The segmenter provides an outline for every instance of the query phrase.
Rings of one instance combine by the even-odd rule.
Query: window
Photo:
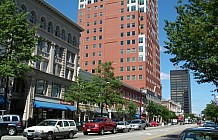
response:
[[[94,4],[96,2],[98,2],[98,0],[94,0]]]
[[[66,40],[65,30],[63,29],[62,28],[61,39]]]
[[[130,40],[127,40],[127,45],[129,45],[130,44]]]
[[[130,20],[130,15],[127,15],[127,20]]]
[[[95,60],[93,60],[92,63],[92,65],[95,65]]]
[[[139,0],[139,5],[144,5],[144,0]]]
[[[96,40],[98,38],[95,36],[93,36],[93,40]]]
[[[122,2],[119,4],[124,5],[124,1],[120,1]]]
[[[139,46],[139,52],[143,52],[143,46]]]
[[[139,60],[139,62],[143,61],[143,55],[140,55],[139,58],[138,62]]]
[[[132,6],[131,7],[131,11],[136,11],[136,6],[134,5]]]
[[[47,31],[51,33],[53,33],[53,23],[50,21],[49,20],[48,27]]]
[[[120,37],[124,37],[124,33],[122,33],[124,32],[120,33]]]
[[[122,58],[120,58],[120,62],[124,62],[124,59]]]
[[[98,48],[102,48],[102,44],[97,45],[100,47]]]
[[[90,22],[87,22],[86,25],[89,26],[90,24]]]
[[[97,10],[99,8],[96,6],[94,6],[94,10]]]
[[[140,13],[144,12],[144,7],[141,7],[139,10]]]
[[[127,28],[130,28],[130,23],[127,23]]]
[[[95,69],[92,69],[92,73],[95,73]]]
[[[86,45],[86,49],[89,49],[89,47],[90,46]]]
[[[131,3],[136,3],[136,0],[131,0]]]
[[[144,29],[144,24],[141,24],[140,28],[143,29]]]
[[[93,24],[96,25],[97,23],[97,21],[94,21]]]
[[[47,81],[38,79],[36,81],[36,90],[35,88],[36,92],[35,90],[36,94],[42,95],[45,95],[47,91],[48,83]]]
[[[103,7],[103,5],[100,5],[100,9],[104,8]]]
[[[123,54],[124,52],[124,50],[122,48],[120,51],[120,54]]]
[[[130,80],[130,75],[127,75],[126,78],[126,80]]]
[[[124,70],[123,67],[120,67],[120,71],[122,72]]]
[[[121,16],[120,19],[122,22],[124,20],[124,16]]]
[[[132,62],[136,62],[136,58],[134,57],[132,57]]]
[[[136,66],[132,66],[132,71],[135,71],[136,70]]]
[[[36,16],[36,15],[35,11],[31,11],[30,13],[30,17],[29,21],[34,24],[36,24],[36,19],[37,21]]]
[[[141,75],[139,75],[139,80],[142,80],[143,78],[143,76]]]
[[[87,18],[90,18],[91,17],[89,13],[87,16]]]
[[[99,40],[102,40],[102,36],[99,36]]]
[[[144,16],[141,16],[140,19],[142,22],[144,20]]]
[[[86,9],[89,11],[91,11],[91,8],[89,7]]]
[[[120,41],[120,45],[123,46],[124,45],[124,41]]]
[[[41,21],[40,26],[42,29],[46,29],[46,21],[45,17],[41,17],[41,20],[40,23]]]
[[[50,96],[55,97],[59,97],[61,90],[61,85],[54,83],[52,85],[52,95]]]
[[[87,54],[86,52],[85,57],[88,57],[88,53]]]
[[[127,66],[127,71],[130,71],[130,66]]]
[[[67,42],[71,44],[72,42],[72,38],[71,33],[68,33],[68,35]]]
[[[99,22],[99,24],[102,24],[103,23],[101,19]]]
[[[75,46],[77,46],[77,41],[75,35],[73,38],[73,43],[71,43]]]
[[[96,28],[94,28],[93,30],[94,34],[96,32]]]
[[[132,16],[132,19],[136,19],[134,18],[136,17],[134,13]]]
[[[127,32],[127,36],[130,36],[130,32]]]
[[[97,54],[94,52],[92,52],[92,56],[95,56]]]
[[[139,43],[143,43],[143,37],[140,37],[139,39]]]
[[[123,13],[124,12],[124,8],[122,8],[121,10],[120,8],[120,13]]]
[[[88,66],[88,61],[85,61],[85,66]]]
[[[130,62],[130,57],[127,57],[127,62]]]
[[[91,4],[91,0],[88,0],[88,4]]]
[[[97,13],[94,13],[94,17],[97,17]]]
[[[132,43],[133,44],[135,44],[135,40],[133,38]]]
[[[101,60],[98,60],[98,64],[101,64]]]
[[[55,36],[60,37],[60,28],[61,27],[57,26],[56,25]]]
[[[98,52],[98,56],[102,56],[102,52]]]
[[[89,37],[86,37],[86,41],[89,41]]]
[[[132,31],[132,36],[135,36],[135,31]]]
[[[123,29],[124,28],[124,24],[121,24],[120,28]]]
[[[92,47],[94,50],[96,48],[96,44],[93,44]]]
[[[136,76],[134,75],[132,75],[132,80],[136,80]]]
[[[99,16],[103,16],[103,12],[101,12],[100,11]]]
[[[135,23],[132,23],[132,27],[135,27]]]
[[[138,69],[141,70],[143,69],[143,66],[141,65],[139,65]]]
[[[123,80],[123,76],[121,76],[118,78],[122,81]]]
[[[89,34],[90,32],[89,28],[88,30],[87,28],[86,33]]]
[[[135,53],[136,51],[136,49],[134,48],[132,48],[132,53]]]
[[[130,48],[129,50],[128,48],[126,53],[129,54],[130,54]]]

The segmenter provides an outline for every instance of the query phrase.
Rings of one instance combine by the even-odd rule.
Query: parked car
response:
[[[108,118],[99,117],[97,118],[92,119],[92,122],[87,123],[83,125],[83,133],[84,135],[88,135],[88,133],[97,133],[101,135],[105,134],[104,133],[104,132],[109,131],[113,133],[113,134],[116,133],[117,124],[110,119]]]
[[[143,119],[135,119],[131,121],[130,125],[131,129],[136,129],[134,130],[138,129],[136,130],[143,129],[145,130],[146,128],[146,121]]]
[[[7,124],[8,124],[8,133],[10,136],[15,135],[18,133],[22,133],[23,131],[22,119],[21,118],[19,115],[8,114],[6,115],[0,116],[0,118],[2,121],[3,122]]]
[[[202,128],[188,128],[186,129],[182,132],[181,133],[178,137],[177,140],[218,140],[218,130],[213,128],[206,128],[200,127]]]
[[[7,131],[8,127],[8,124],[3,122],[0,122],[0,140],[1,140],[1,137],[8,134],[8,129]]]
[[[120,121],[118,122],[117,123],[117,131],[120,132],[130,132],[131,128],[130,129],[130,124],[126,121]]]
[[[29,140],[33,140],[35,138],[40,138],[48,140],[53,140],[54,138],[62,136],[63,137],[67,137],[71,139],[73,138],[76,133],[77,135],[78,130],[76,126],[76,124],[74,120],[56,119],[47,119],[41,122],[36,126],[29,127],[24,130],[23,135],[25,137]]]
[[[205,122],[203,125],[203,127],[208,127],[215,126],[215,123],[213,122]]]
[[[152,127],[157,127],[158,126],[157,122],[153,121],[150,123],[151,128]]]

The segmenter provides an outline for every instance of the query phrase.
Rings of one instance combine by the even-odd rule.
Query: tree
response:
[[[218,90],[218,29],[218,10],[217,8],[218,4],[218,0],[189,0],[188,4],[183,4],[181,0],[179,0],[179,6],[176,7],[177,11],[177,17],[175,21],[171,22],[166,20],[165,30],[168,37],[168,41],[165,41],[167,51],[164,52],[175,56],[169,60],[175,64],[183,63],[182,68],[189,69],[194,72],[194,76],[198,83],[202,83],[211,82],[216,86],[216,90]]]
[[[215,120],[216,119],[217,121],[218,117],[218,108],[214,102],[212,100],[210,104],[207,104],[206,108],[202,111],[202,115],[203,113],[205,117],[206,115],[206,119],[209,120]]]
[[[64,93],[65,99],[67,101],[76,101],[77,103],[77,111],[76,115],[78,116],[80,111],[79,110],[79,103],[85,102],[84,103],[90,102],[89,103],[96,101],[92,98],[91,92],[92,93],[93,93],[92,91],[92,87],[93,87],[91,82],[81,79],[83,78],[78,77],[77,78],[76,82],[73,83],[67,91],[65,95]]]
[[[96,75],[95,77],[94,75],[92,80],[96,93],[93,95],[96,95],[96,102],[100,104],[101,104],[101,117],[103,114],[103,108],[109,106],[111,106],[115,104],[123,104],[124,102],[124,100],[120,92],[120,88],[122,84],[118,78],[114,76],[114,69],[112,66],[112,62],[110,61],[108,62],[107,62],[99,64],[97,68],[96,69]]]
[[[145,106],[145,108],[148,113],[149,120],[152,120],[150,119],[156,115],[160,114],[159,110],[160,111],[158,108],[159,108],[159,105],[153,102],[150,103]]]
[[[131,100],[131,102],[130,100],[127,106],[127,113],[131,116],[131,120],[135,114],[136,114],[138,106]]]
[[[33,55],[34,49],[35,51],[35,46],[37,39],[35,36],[36,31],[35,27],[30,26],[27,20],[28,13],[24,12],[20,12],[18,7],[17,6],[14,2],[14,0],[3,0],[0,4],[0,59],[0,77],[2,77],[7,80],[6,81],[5,94],[5,100],[7,99],[8,89],[8,85],[9,77],[19,77],[23,75],[31,70],[31,66],[27,64],[38,60],[39,56]],[[6,103],[5,101],[5,108],[7,111]]]

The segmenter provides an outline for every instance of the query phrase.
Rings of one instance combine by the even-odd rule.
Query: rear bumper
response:
[[[102,128],[93,127],[95,128],[83,128],[83,132],[88,133],[99,133],[101,129]]]

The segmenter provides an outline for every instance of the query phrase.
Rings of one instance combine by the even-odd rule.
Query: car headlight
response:
[[[35,130],[35,132],[42,133],[44,133],[44,130]]]

